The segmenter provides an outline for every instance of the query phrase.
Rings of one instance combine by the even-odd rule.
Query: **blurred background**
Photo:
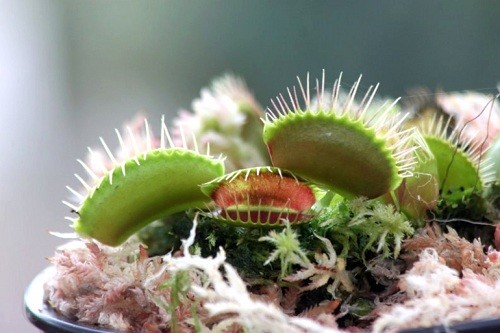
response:
[[[22,315],[22,296],[27,284],[47,263],[46,259],[62,241],[48,234],[48,230],[70,231],[64,218],[68,209],[60,203],[68,195],[64,185],[75,185],[73,173],[82,171],[75,160],[85,156],[86,146],[96,146],[100,135],[114,144],[113,130],[140,110],[147,111],[153,124],[163,113],[171,120],[179,108],[190,108],[190,102],[212,78],[226,72],[238,73],[245,79],[263,105],[267,105],[270,98],[294,84],[296,75],[304,77],[308,70],[315,78],[326,68],[329,84],[343,70],[346,82],[353,82],[361,72],[364,76],[364,85],[381,82],[380,94],[398,97],[414,86],[427,86],[434,92],[438,87],[450,92],[470,89],[494,92],[500,77],[500,2],[496,1],[320,1],[92,1],[0,0],[0,332],[37,332]]]

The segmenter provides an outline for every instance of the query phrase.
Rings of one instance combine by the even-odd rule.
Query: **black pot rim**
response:
[[[26,290],[24,297],[24,307],[25,313],[29,321],[35,326],[47,333],[118,333],[120,332],[107,329],[74,322],[54,311],[49,305],[44,302],[44,292],[43,286],[45,282],[53,276],[55,271],[54,267],[48,267],[39,273],[32,281]],[[492,318],[486,319],[470,321],[446,327],[442,325],[428,328],[421,328],[404,330],[399,333],[496,333],[500,332],[500,318]]]

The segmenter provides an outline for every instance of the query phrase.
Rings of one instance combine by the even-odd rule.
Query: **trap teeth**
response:
[[[491,176],[491,163],[485,151],[481,145],[474,144],[470,141],[465,142],[461,141],[460,133],[462,129],[456,128],[448,133],[451,117],[445,122],[443,117],[433,117],[432,120],[424,130],[423,135],[427,145],[435,158],[438,166],[437,173],[441,192],[446,193],[450,191],[473,189],[480,190],[485,187],[489,186],[494,179]]]
[[[249,227],[260,226],[276,226],[283,225],[284,221],[296,223],[305,222],[313,217],[311,209],[316,200],[313,190],[308,184],[300,180],[290,172],[271,167],[257,167],[255,168],[241,169],[202,185],[202,191],[212,198],[219,211],[211,213],[211,217],[221,220],[230,224]]]
[[[159,147],[153,143],[148,122],[144,120],[145,137],[138,140],[133,130],[127,126],[129,144],[133,149],[128,148],[120,132],[115,130],[123,154],[114,155],[109,147],[101,137],[100,140],[109,161],[104,160],[89,148],[90,154],[99,170],[95,171],[81,160],[77,160],[89,175],[92,181],[92,186],[76,173],[75,176],[86,193],[80,193],[68,186],[68,190],[81,201],[79,206],[66,201],[62,202],[78,216],[65,218],[72,222],[74,230],[81,236],[93,238],[104,244],[114,246],[120,245],[130,236],[141,228],[157,219],[194,207],[201,207],[210,200],[200,191],[200,185],[224,174],[224,163],[222,158],[215,158],[199,153],[197,149],[191,150],[184,143],[180,148],[174,145],[162,117],[162,134]]]
[[[289,104],[281,94],[272,101],[273,109],[269,109],[265,120],[263,138],[268,148],[272,162],[275,167],[286,169],[310,181],[321,185],[347,197],[360,196],[375,198],[397,188],[404,178],[411,176],[415,157],[413,151],[422,148],[414,133],[403,129],[404,118],[395,113],[393,109],[398,100],[373,112],[370,107],[379,86],[370,87],[360,103],[356,103],[355,98],[360,85],[361,75],[345,98],[339,98],[341,77],[335,82],[330,100],[326,101],[324,86],[324,72],[321,81],[316,80],[317,103],[312,105],[308,74],[305,85],[299,78],[299,88],[302,100],[301,104],[296,87],[287,90],[290,99]]]

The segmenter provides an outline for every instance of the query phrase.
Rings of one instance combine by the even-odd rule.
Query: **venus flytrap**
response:
[[[75,231],[85,237],[90,237],[108,245],[116,246],[153,221],[168,217],[163,244],[163,252],[178,249],[180,224],[186,219],[171,214],[197,208],[205,210],[196,243],[192,246],[199,254],[212,255],[218,246],[231,247],[229,262],[236,265],[245,276],[253,278],[283,279],[293,273],[293,267],[303,267],[303,274],[295,275],[295,283],[312,278],[311,290],[328,283],[333,296],[339,283],[350,293],[357,290],[347,271],[347,260],[364,260],[366,253],[382,252],[383,257],[398,256],[402,239],[413,232],[407,221],[387,206],[387,213],[383,219],[375,212],[384,205],[357,199],[351,200],[354,217],[338,220],[328,213],[337,214],[345,199],[364,195],[374,198],[395,190],[402,181],[412,175],[411,170],[425,145],[421,143],[417,132],[402,128],[403,119],[393,113],[391,106],[374,110],[369,107],[377,89],[370,88],[361,103],[355,103],[355,93],[361,81],[356,82],[344,102],[339,105],[340,77],[334,86],[329,104],[325,103],[324,76],[320,87],[317,81],[317,106],[311,107],[309,86],[305,91],[299,79],[306,109],[300,110],[296,88],[289,96],[292,109],[282,96],[275,103],[275,113],[269,112],[264,123],[263,137],[274,165],[237,170],[225,175],[222,161],[198,152],[196,135],[186,136],[180,123],[172,140],[163,120],[160,144],[153,147],[153,138],[146,121],[144,138],[136,139],[130,129],[128,141],[133,144],[134,150],[126,159],[117,161],[106,144],[102,143],[113,167],[102,168],[104,176],[98,178],[86,164],[80,163],[96,181],[96,186],[89,186],[79,177],[87,191],[79,207],[71,206],[78,215],[74,222]],[[214,86],[212,92],[204,91],[205,97],[196,104],[197,111],[207,108],[208,124],[200,123],[194,127],[221,129],[220,134],[229,135],[228,128],[243,133],[234,123],[214,125],[221,103],[236,112],[234,101],[220,92],[228,89]],[[315,247],[320,246],[318,239],[329,246],[329,257],[315,251]],[[116,131],[123,152],[127,152],[121,134]],[[137,149],[137,140],[145,144],[145,149]],[[286,227],[281,230],[265,231],[269,227]],[[279,275],[276,271],[275,259],[279,259]],[[158,247],[151,246],[157,254],[162,252]],[[239,230],[253,227],[256,231]],[[332,240],[340,255],[336,255]],[[356,201],[361,209],[356,212]],[[310,270],[319,265],[324,268]],[[239,164],[233,157],[233,165]]]
[[[472,193],[481,196],[493,179],[484,153],[470,141],[454,147],[460,135],[456,131],[448,138],[446,123],[433,120],[432,130],[423,131],[407,126],[405,114],[395,107],[396,101],[383,103],[375,97],[378,86],[370,86],[360,102],[357,98],[361,76],[346,94],[341,89],[341,75],[335,82],[331,92],[326,92],[324,71],[321,80],[316,80],[315,90],[310,88],[309,78],[276,98],[265,115],[242,81],[230,76],[215,81],[193,104],[194,113],[181,112],[171,136],[162,118],[160,139],[154,137],[146,120],[141,135],[135,125],[125,138],[116,130],[121,149],[115,156],[101,138],[106,161],[93,151],[96,165],[78,161],[91,177],[88,181],[76,174],[84,189],[82,193],[68,188],[79,201],[75,204],[64,201],[77,216],[69,217],[76,232],[85,238],[92,238],[106,245],[118,246],[142,228],[139,238],[147,243],[162,240],[150,248],[150,255],[170,253],[154,263],[162,265],[161,274],[169,273],[170,279],[163,284],[166,293],[157,303],[167,311],[172,331],[181,331],[185,328],[214,332],[237,328],[252,330],[270,329],[279,332],[292,327],[299,333],[308,330],[326,331],[326,326],[285,315],[319,313],[334,328],[340,316],[355,315],[353,310],[341,310],[342,315],[332,313],[341,302],[344,309],[356,309],[362,303],[365,315],[377,302],[379,291],[394,283],[397,277],[385,275],[383,263],[398,265],[405,259],[399,258],[403,241],[411,237],[417,228],[427,221],[429,211],[434,213],[442,206],[455,207],[456,202],[447,193]],[[379,280],[381,273],[383,283],[370,290],[367,281]],[[223,155],[216,159],[209,154],[208,143],[212,150]],[[274,306],[254,299],[258,297],[272,301]],[[184,317],[190,312],[185,309],[193,309],[192,320]],[[178,306],[183,309],[182,316],[176,312]],[[284,307],[283,313],[275,305]]]
[[[465,220],[473,220],[484,217],[490,221],[494,220],[495,210],[490,202],[494,202],[494,168],[495,160],[489,152],[489,146],[499,134],[500,113],[496,101],[498,95],[494,97],[470,92],[463,94],[438,94],[435,101],[419,101],[415,106],[417,110],[406,126],[416,126],[422,134],[424,142],[431,154],[423,159],[418,159],[413,172],[414,176],[406,179],[396,191],[396,196],[402,211],[422,226],[429,214],[444,220],[460,216]],[[393,203],[392,198],[385,196],[387,202]]]
[[[416,123],[419,127],[426,143],[432,153],[435,166],[434,170],[427,168],[431,165],[426,165],[428,178],[433,180],[439,191],[435,198],[435,203],[429,212],[439,220],[444,221],[459,217],[464,221],[473,221],[479,219],[483,222],[492,220],[489,216],[494,215],[495,208],[488,206],[488,198],[494,185],[495,180],[494,161],[490,159],[485,141],[479,142],[473,137],[464,135],[467,124],[459,126],[451,125],[453,118],[435,115],[429,117],[425,123]],[[459,228],[470,228],[462,224]]]
[[[282,95],[274,103],[275,113],[269,111],[264,122],[263,137],[274,164],[291,171],[268,167],[239,170],[224,176],[222,162],[199,153],[195,135],[189,141],[184,134],[182,124],[178,124],[176,140],[172,140],[163,122],[160,148],[153,149],[148,124],[145,122],[146,149],[139,151],[133,133],[129,129],[130,139],[136,149],[128,160],[118,163],[105,142],[101,140],[113,166],[109,169],[103,167],[104,176],[100,178],[84,163],[80,162],[97,184],[92,187],[77,175],[87,191],[87,195],[80,195],[80,206],[67,203],[79,217],[73,218],[75,230],[82,235],[94,238],[108,245],[118,245],[147,224],[157,219],[208,203],[204,193],[211,197],[220,210],[210,215],[239,226],[276,226],[285,221],[292,223],[304,222],[314,217],[314,209],[322,205],[316,200],[314,187],[299,179],[296,173],[317,184],[349,197],[363,195],[373,198],[394,190],[404,177],[408,177],[415,162],[415,152],[422,147],[416,139],[416,132],[402,128],[403,119],[392,113],[392,107],[375,111],[368,109],[378,87],[370,87],[362,102],[353,107],[360,80],[355,83],[343,105],[338,105],[341,77],[336,81],[331,94],[330,107],[323,107],[325,78],[323,73],[321,85],[317,82],[318,106],[312,109],[308,78],[306,91],[299,80],[306,109],[301,110],[295,87],[293,95],[288,89],[292,109]],[[202,94],[213,103],[197,101],[195,109],[207,116],[212,127],[222,126],[212,124],[221,104],[237,113],[234,98],[252,101],[246,94],[237,94],[220,81]],[[240,132],[238,123],[225,126]],[[119,141],[125,151],[122,137],[117,130]],[[202,112],[203,107],[213,111]],[[175,144],[179,139],[182,147]],[[202,123],[198,127],[207,125]]]
[[[219,219],[224,222],[240,226],[252,227],[279,226],[286,222],[294,224],[302,223],[312,218],[314,213],[311,208],[316,202],[315,195],[311,187],[288,171],[270,167],[255,167],[257,168],[242,169],[220,177],[202,185],[202,191],[213,199],[214,202],[221,210],[210,214],[214,218]]]
[[[482,191],[484,187],[489,186],[494,179],[495,175],[492,169],[492,162],[483,154],[483,150],[486,150],[484,145],[475,143],[470,139],[464,142],[461,136],[461,128],[456,128],[449,134],[446,132],[449,127],[449,120],[445,123],[441,117],[431,122],[428,128],[423,130],[425,140],[436,160],[440,191],[444,193],[453,191],[473,189],[478,191]]]
[[[316,88],[319,102],[317,108],[311,108],[311,95],[308,76],[305,90],[299,78],[299,83],[304,106],[300,104],[296,87],[292,91],[288,90],[289,101],[280,94],[273,103],[274,108],[267,113],[263,134],[264,140],[268,147],[272,162],[274,166],[287,169],[311,181],[331,189],[342,195],[351,197],[359,195],[374,198],[396,189],[402,179],[409,176],[415,163],[413,152],[420,148],[414,138],[418,133],[411,129],[403,131],[402,124],[405,119],[392,112],[392,105],[374,112],[369,109],[378,87],[370,87],[360,106],[356,108],[352,108],[361,77],[353,86],[345,103],[341,106],[337,103],[341,81],[341,77],[335,82],[331,95],[331,100],[328,107],[323,107],[325,78],[323,73],[321,84],[316,80]]]
[[[72,221],[75,231],[81,235],[93,238],[107,245],[116,246],[124,242],[127,238],[146,225],[158,219],[190,208],[203,206],[208,201],[205,195],[200,190],[199,185],[223,174],[224,168],[222,159],[216,159],[185,147],[177,147],[173,143],[163,120],[162,121],[161,146],[156,149],[151,149],[151,142],[148,137],[148,148],[140,152],[136,151],[129,159],[119,164],[104,141],[100,139],[114,166],[106,171],[100,179],[82,162],[83,167],[96,181],[96,186],[90,186],[80,177],[76,175],[85,188],[86,193],[82,195],[73,190],[72,192],[80,197],[81,201],[77,206],[64,201],[78,217],[67,217]],[[146,135],[149,136],[148,122],[145,122]],[[117,132],[120,143],[124,142],[119,132]]]

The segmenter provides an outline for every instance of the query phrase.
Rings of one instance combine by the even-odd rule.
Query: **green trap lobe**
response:
[[[79,212],[79,218],[75,223],[74,228],[78,233],[95,239],[105,244],[113,246],[119,245],[134,233],[146,225],[155,220],[192,207],[203,206],[207,200],[206,196],[201,192],[199,185],[224,174],[224,167],[222,163],[188,150],[177,148],[173,148],[166,150],[158,150],[147,153],[146,159],[139,157],[140,166],[133,159],[125,164],[126,173],[125,177],[119,166],[114,169],[111,185],[109,181],[109,176],[104,177],[99,186],[86,199]]]
[[[297,113],[271,123],[266,124],[264,131],[264,139],[268,147],[274,166],[287,169],[315,182],[325,185],[343,195],[361,195],[370,198],[377,197],[389,191],[395,182],[393,178],[397,176],[394,159],[382,141],[376,138],[374,131],[366,127],[359,121],[355,121],[322,112],[316,114],[308,113]]]
[[[445,193],[451,191],[468,189],[476,187],[476,189],[481,190],[482,186],[477,168],[468,156],[463,151],[444,140],[433,136],[429,136],[425,138],[428,145],[437,162],[437,168],[441,192]]]

